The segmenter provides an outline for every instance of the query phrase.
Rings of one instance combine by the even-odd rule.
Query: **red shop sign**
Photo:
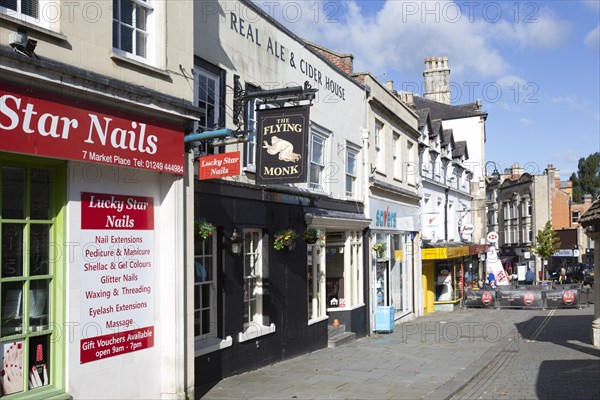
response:
[[[236,152],[232,152],[202,157],[199,160],[199,180],[220,178],[230,176],[236,176],[240,174],[240,151]]]
[[[152,121],[102,107],[7,84],[2,81],[0,91],[0,150],[72,160],[94,162],[170,173],[182,175],[184,162],[183,129]]]
[[[154,219],[153,198],[149,197],[83,192],[81,194],[81,229],[110,230],[154,230]]]

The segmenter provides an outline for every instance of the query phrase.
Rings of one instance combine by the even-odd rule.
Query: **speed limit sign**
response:
[[[498,240],[498,235],[496,232],[492,231],[487,234],[487,238],[488,242],[492,243],[496,243]]]

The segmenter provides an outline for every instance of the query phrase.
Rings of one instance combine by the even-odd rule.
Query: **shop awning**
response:
[[[359,229],[361,230],[366,228],[371,224],[371,219],[365,217],[363,214],[333,210],[331,210],[309,207],[305,207],[305,219],[308,226],[317,228],[336,229]]]
[[[461,257],[470,255],[468,243],[458,242],[438,242],[434,243],[424,242],[422,247],[422,259],[425,260],[448,259]]]

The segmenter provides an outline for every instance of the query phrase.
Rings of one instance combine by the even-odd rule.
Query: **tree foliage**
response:
[[[596,152],[585,158],[580,158],[578,164],[578,170],[577,174],[573,173],[570,178],[573,189],[573,201],[577,203],[581,203],[584,194],[590,194],[595,197],[600,196],[600,152]]]
[[[548,260],[560,247],[560,240],[556,232],[552,229],[552,225],[549,220],[542,229],[537,232],[536,237],[536,241],[535,245],[531,247],[531,251],[538,256],[544,260]]]

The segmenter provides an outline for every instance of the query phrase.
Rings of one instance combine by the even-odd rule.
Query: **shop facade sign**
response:
[[[81,238],[83,245],[83,264],[80,271],[81,277],[81,324],[86,330],[80,342],[80,363],[86,363],[152,347],[154,343],[154,199],[150,197],[81,192]]]
[[[574,257],[572,249],[560,249],[556,252],[554,252],[552,256],[555,257]]]
[[[308,152],[309,106],[258,110],[258,134],[257,141],[259,148],[257,159],[257,167],[256,180],[257,184],[292,183],[307,182]]]
[[[199,160],[199,179],[202,180],[220,178],[231,176],[236,176],[240,174],[240,151],[225,153],[202,157]]]
[[[3,83],[0,92],[0,150],[4,151],[63,159],[92,162],[183,175],[184,153],[183,130],[120,112],[81,102],[74,102],[61,97]]]
[[[391,201],[382,200],[370,196],[369,200],[371,212],[370,216],[371,220],[370,229],[375,230],[402,231],[415,232],[420,230],[419,209],[417,208]]]

